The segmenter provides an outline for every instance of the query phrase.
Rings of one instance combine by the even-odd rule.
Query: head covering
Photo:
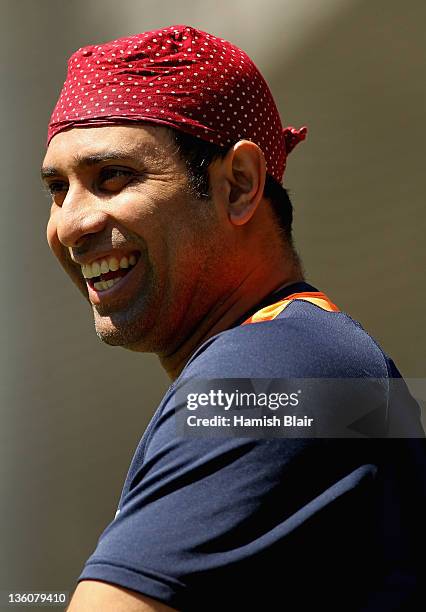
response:
[[[280,182],[286,165],[286,157],[298,142],[304,139],[307,131],[305,127],[298,130],[292,127],[283,129],[277,108],[267,84],[252,60],[238,47],[220,38],[186,25],[177,25],[78,49],[69,59],[67,77],[49,123],[47,145],[58,132],[75,127],[92,127],[137,122],[168,126],[221,146],[227,147],[242,139],[254,141],[262,150],[266,160],[267,172]]]

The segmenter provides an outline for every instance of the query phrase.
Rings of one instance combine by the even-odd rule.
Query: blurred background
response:
[[[256,63],[269,83],[285,125],[309,125],[309,138],[290,155],[285,184],[291,192],[295,210],[295,237],[309,280],[370,331],[407,377],[425,378],[425,240],[424,153],[425,65],[424,30],[426,7],[424,0],[320,0],[232,0],[161,2],[150,0],[0,0],[1,140],[1,256],[0,487],[1,505],[0,590],[73,590],[80,571],[105,526],[112,520],[132,454],[168,383],[154,356],[132,353],[102,345],[95,335],[91,311],[50,254],[44,235],[50,206],[39,179],[39,169],[44,155],[47,123],[66,75],[66,60],[79,47],[168,25],[186,23],[226,38],[243,48]]]

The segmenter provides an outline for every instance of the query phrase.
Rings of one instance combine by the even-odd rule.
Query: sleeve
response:
[[[377,472],[377,448],[368,440],[224,437],[191,438],[176,434],[175,396],[172,391],[166,399],[142,447],[143,451],[131,467],[129,480],[121,498],[119,514],[101,535],[95,551],[87,561],[79,580],[98,579],[143,593],[179,610],[202,610],[277,609],[277,602],[284,601],[287,609],[314,608],[317,600],[331,603],[339,589],[344,593],[340,609],[348,609],[347,592],[353,591],[353,575],[357,576],[359,597],[363,587],[382,566],[376,542],[378,518],[374,492]],[[257,335],[245,348],[231,335],[225,346],[217,342],[216,359],[213,351],[202,350],[187,371],[194,376],[215,379],[248,375],[276,376],[284,372],[277,369],[277,350],[283,352],[274,327],[269,352],[260,354]],[[304,363],[312,363],[311,344],[307,344]],[[298,362],[293,368],[298,374],[301,370]],[[328,587],[333,575],[333,591]],[[288,342],[288,328],[283,341]]]
[[[97,579],[135,590],[180,610],[242,609],[243,596],[252,600],[265,590],[259,586],[259,577],[276,571],[275,555],[283,557],[279,566],[289,584],[294,583],[293,571],[301,562],[298,551],[304,550],[310,538],[313,552],[319,534],[327,534],[327,541],[317,545],[321,551],[334,537],[327,524],[334,525],[336,508],[341,503],[343,509],[339,518],[344,523],[348,508],[355,513],[375,477],[375,466],[358,461],[342,448],[337,462],[339,439],[329,448],[324,440],[300,439],[278,439],[268,440],[240,438],[192,439],[176,438],[172,406],[166,406],[153,431],[147,447],[143,464],[133,477],[128,493],[123,498],[119,514],[101,536],[94,554],[89,558],[79,579]],[[282,584],[277,578],[269,582],[268,591],[272,601],[276,601],[272,586]],[[352,540],[365,525],[363,518],[352,532]],[[235,607],[223,600],[231,595],[237,597]],[[257,585],[250,599],[250,585]],[[351,546],[346,535],[345,544]]]

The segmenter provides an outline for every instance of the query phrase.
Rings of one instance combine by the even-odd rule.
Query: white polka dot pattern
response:
[[[283,130],[278,111],[267,84],[251,59],[239,48],[224,40],[186,25],[177,25],[116,40],[99,45],[80,48],[69,59],[67,77],[49,123],[47,144],[59,132],[74,126],[88,127],[138,121],[170,126],[226,148],[241,139],[248,139],[259,145],[265,156],[268,173],[278,180],[282,180],[286,162],[286,156],[297,143],[305,138],[306,129],[287,128]]]

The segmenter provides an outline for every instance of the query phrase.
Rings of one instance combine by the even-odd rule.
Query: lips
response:
[[[140,255],[139,251],[131,253],[112,255],[99,258],[88,264],[82,264],[82,272],[84,277],[90,286],[98,291],[106,290],[118,282],[120,278],[127,274],[129,269],[136,265]]]
[[[129,263],[130,258],[122,257],[120,261],[120,268],[113,270],[110,269],[90,278],[85,275],[86,284],[89,298],[92,304],[97,305],[114,298],[124,298],[136,288],[136,285],[141,276],[140,272],[143,268],[143,264],[139,252],[133,254],[136,262],[132,264]],[[112,258],[108,258],[110,266]],[[113,262],[112,267],[117,267]],[[98,270],[95,265],[95,272]],[[106,261],[102,259],[102,264]],[[105,264],[103,269],[106,270]]]

